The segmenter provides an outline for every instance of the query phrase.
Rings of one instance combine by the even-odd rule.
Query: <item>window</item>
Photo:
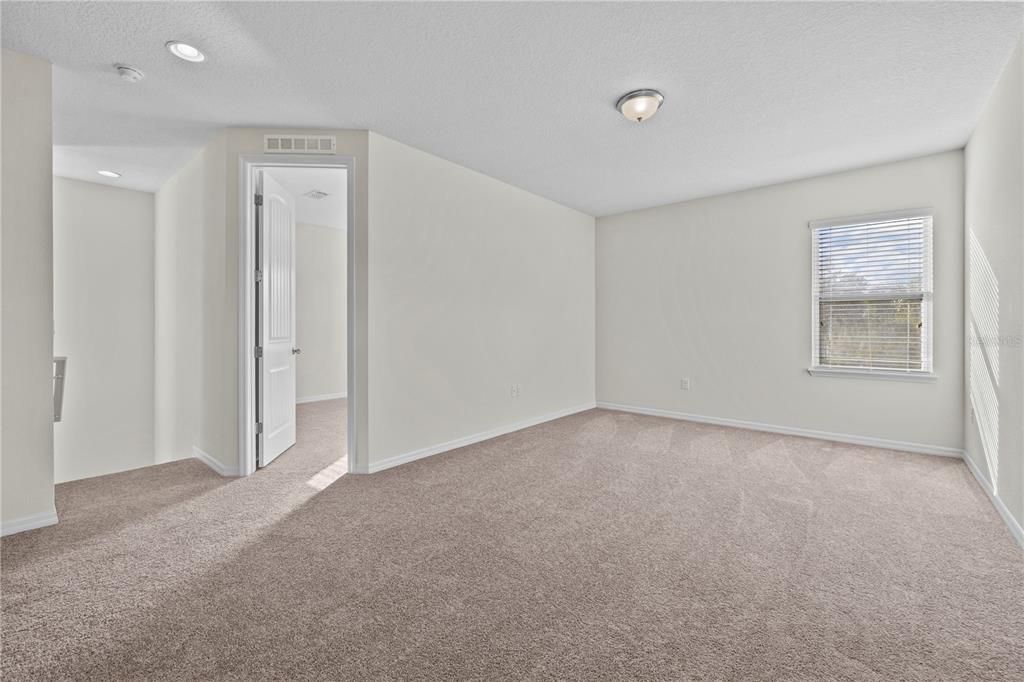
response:
[[[810,373],[824,375],[869,375],[884,378],[932,379],[932,224],[930,212],[917,210],[874,216],[812,222],[812,361]]]

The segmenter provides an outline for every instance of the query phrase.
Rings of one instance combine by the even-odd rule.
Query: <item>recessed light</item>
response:
[[[99,175],[110,178],[121,178],[121,173],[109,170],[100,170],[97,171]]]
[[[186,61],[193,62],[201,62],[205,60],[205,55],[197,48],[184,42],[176,41],[170,41],[166,43],[167,49],[175,56]]]
[[[625,94],[618,101],[616,107],[625,118],[639,123],[651,117],[657,112],[664,100],[663,96],[659,91],[651,89],[640,89]]]

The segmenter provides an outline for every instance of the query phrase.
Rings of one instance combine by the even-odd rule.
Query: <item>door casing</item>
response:
[[[356,322],[353,314],[356,282],[354,274],[354,197],[355,158],[343,155],[319,156],[261,154],[239,156],[239,242],[238,373],[239,377],[238,424],[239,446],[238,472],[240,476],[248,476],[256,471],[256,318],[255,198],[257,187],[257,171],[266,169],[295,167],[312,168],[333,168],[346,170],[347,212],[346,220],[347,248],[347,383],[348,404],[347,419],[347,452],[348,472],[353,473],[357,469],[353,455],[355,448],[356,410],[354,397],[354,329]]]

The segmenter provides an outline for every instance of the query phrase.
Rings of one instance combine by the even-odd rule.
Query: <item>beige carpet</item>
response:
[[[337,476],[343,439],[344,401],[300,406],[299,444],[270,467],[247,480],[224,480],[198,462],[188,461],[58,486],[59,525],[2,540],[2,679],[174,679],[549,678],[1024,679],[1024,556],[961,461],[595,410],[370,476]]]

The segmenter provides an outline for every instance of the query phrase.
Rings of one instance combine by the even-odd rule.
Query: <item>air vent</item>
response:
[[[316,200],[320,200],[325,198],[330,195],[325,192],[318,190],[312,190],[305,193],[304,196]]]
[[[281,135],[265,135],[264,140],[264,152],[269,153],[306,154],[336,154],[336,137],[331,136]]]

